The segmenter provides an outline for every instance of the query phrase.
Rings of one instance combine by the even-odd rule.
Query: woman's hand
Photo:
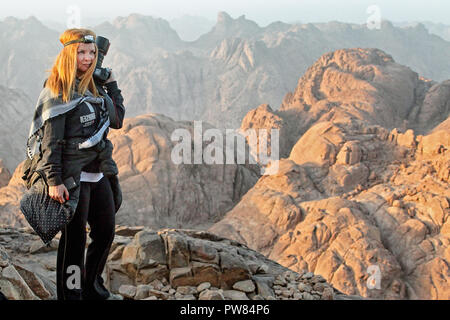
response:
[[[106,80],[105,84],[108,83],[116,81],[113,75],[113,73],[111,70],[110,77]]]
[[[69,193],[67,189],[64,184],[61,184],[57,186],[49,186],[49,196],[53,199],[61,203],[63,203],[67,200],[69,200]]]

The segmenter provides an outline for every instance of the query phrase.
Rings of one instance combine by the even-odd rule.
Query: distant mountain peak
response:
[[[231,23],[233,20],[231,16],[227,13],[223,11],[218,13],[217,21],[218,25],[220,23],[224,24]]]
[[[154,17],[152,16],[148,16],[136,13],[132,13],[126,17],[118,17],[113,21],[113,25],[119,28],[123,27],[131,29],[142,27],[153,27],[158,26],[159,28],[163,28],[168,30],[172,30],[169,24],[169,22],[161,18]]]
[[[114,20],[112,24],[115,28],[120,29],[131,30],[139,34],[146,35],[146,39],[148,40],[151,38],[155,39],[155,36],[158,40],[158,42],[165,39],[177,42],[180,41],[179,37],[176,31],[171,27],[169,22],[162,18],[138,14],[139,13],[133,13],[125,17],[119,17]]]
[[[381,24],[381,28],[395,29],[395,27],[391,21],[387,20],[382,20]]]
[[[114,41],[117,48],[121,47],[121,50],[125,50],[129,54],[137,54],[162,48],[173,50],[182,46],[182,42],[176,31],[172,28],[167,20],[161,18],[134,13],[124,17],[117,17],[110,26],[106,23],[97,27],[98,34],[108,35],[110,39]]]
[[[224,12],[219,12],[216,25],[212,29],[210,32],[205,34],[200,37],[198,41],[209,47],[217,45],[225,38],[232,37],[240,37],[247,38],[251,36],[254,36],[261,32],[263,29],[258,26],[258,24],[251,20],[246,19],[244,14],[234,20],[228,13]]]
[[[16,24],[35,25],[44,26],[36,17],[31,15],[31,16],[28,17],[24,19],[22,19],[11,16],[6,17],[3,21],[0,21],[0,23],[2,22],[10,25],[12,24]]]
[[[418,32],[427,33],[428,35],[429,31],[425,25],[424,23],[418,22],[420,23],[416,23],[418,24],[414,26],[414,29]]]
[[[16,23],[20,20],[17,18],[12,16],[8,16],[4,18],[2,22],[1,20],[0,22],[7,23]]]
[[[30,16],[24,19],[18,18],[12,16],[8,16],[2,21],[0,21],[0,28],[4,28],[4,32],[6,32],[11,35],[18,35],[22,33],[35,35],[40,34],[45,34],[48,32],[55,32],[50,29],[34,16]]]
[[[232,18],[228,13],[224,12],[219,12],[218,15],[217,21],[216,28],[221,28],[225,27],[232,28],[242,28],[249,29],[247,28],[256,29],[260,29],[256,22],[246,19],[245,15],[242,15],[235,19]]]

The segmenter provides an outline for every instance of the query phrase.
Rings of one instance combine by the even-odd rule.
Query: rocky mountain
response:
[[[419,133],[425,133],[444,121],[448,115],[450,109],[448,103],[449,93],[448,80],[440,83],[421,77],[409,68],[395,62],[391,56],[380,50],[356,48],[354,49],[340,50],[324,55],[313,64],[299,80],[295,91],[287,93],[279,109],[274,111],[269,105],[264,104],[249,112],[242,121],[241,130],[244,131],[250,128],[259,129],[277,128],[284,137],[280,142],[280,153],[284,157],[288,157],[292,149],[302,135],[315,124],[322,121],[346,122],[352,119],[363,121],[367,124],[378,125],[390,130],[397,127],[405,130],[409,128]]]
[[[450,212],[449,199],[450,138],[449,133],[448,82],[436,83],[422,78],[408,68],[397,64],[390,56],[378,49],[359,49],[341,50],[322,56],[301,78],[295,91],[287,94],[280,109],[275,111],[265,104],[251,111],[243,120],[241,129],[256,128],[279,128],[280,137],[280,153],[287,156],[278,163],[279,169],[277,174],[261,177],[256,184],[222,220],[208,230],[234,239],[294,270],[307,270],[321,275],[342,292],[383,299],[449,299],[450,286],[448,217]],[[378,287],[368,285],[373,279]]]
[[[163,113],[178,120],[189,115],[187,119],[203,119],[218,127],[237,128],[242,117],[253,107],[262,103],[279,105],[285,93],[293,88],[299,77],[311,64],[323,54],[340,48],[357,47],[376,47],[388,52],[400,63],[411,67],[423,76],[439,80],[445,79],[450,67],[447,58],[441,55],[429,60],[430,50],[421,48],[441,46],[446,49],[450,44],[432,35],[422,26],[400,29],[385,21],[380,30],[369,30],[365,26],[338,23],[295,25],[275,23],[263,28],[242,16],[235,20],[225,13],[219,13],[217,25],[209,32],[175,52],[169,49],[151,57],[146,67],[125,66],[126,74],[120,74],[126,98],[130,106],[129,113],[132,117],[142,111]],[[428,66],[434,65],[437,60],[440,67],[431,72]],[[416,43],[413,50],[410,43]],[[421,60],[420,64],[413,62]]]
[[[248,145],[246,150],[247,164],[238,163],[238,150],[235,150],[234,164],[225,164],[227,149],[222,149],[224,163],[200,164],[195,163],[196,152],[200,152],[200,158],[204,159],[208,149],[213,146],[211,139],[196,147],[195,135],[207,132],[213,126],[202,122],[198,128],[191,122],[178,122],[162,115],[150,114],[125,120],[123,128],[119,130],[112,130],[108,136],[114,145],[113,157],[116,161],[119,169],[119,177],[125,201],[116,217],[116,223],[130,225],[144,225],[159,228],[167,227],[205,229],[221,219],[257,181],[260,175],[259,165],[250,164],[248,160]],[[19,202],[25,189],[22,178],[22,164],[17,167],[8,185],[0,189],[0,223],[22,228],[27,224],[19,208]],[[185,155],[186,161],[176,164],[177,154],[183,155],[184,151],[174,153],[174,149],[182,143],[175,129],[193,139],[184,141],[190,155]],[[223,145],[226,146],[226,135],[223,135]]]
[[[262,255],[236,242],[205,232],[179,229],[167,229],[155,231],[147,228],[117,226],[116,234],[103,276],[106,281],[105,286],[122,299],[145,300],[324,300],[337,300],[360,299],[356,296],[346,296],[328,284],[323,277],[307,272],[294,272],[266,258]],[[56,300],[56,251],[59,239],[54,239],[49,247],[44,246],[38,236],[26,229],[14,229],[0,226],[0,290],[9,300]]]
[[[396,63],[392,57],[380,50],[359,48],[338,51],[323,56],[300,78],[296,91],[287,94],[280,109],[274,111],[267,103],[253,110],[243,119],[241,129],[280,129],[280,157],[277,174],[260,176],[258,166],[238,165],[174,164],[172,151],[175,144],[171,137],[175,129],[182,128],[193,138],[196,125],[191,122],[177,122],[162,115],[151,114],[126,120],[123,129],[112,132],[111,139],[115,146],[114,157],[118,163],[125,202],[117,217],[119,224],[144,225],[158,228],[188,226],[199,230],[208,228],[212,233],[238,241],[295,271],[319,274],[344,294],[380,299],[448,299],[449,285],[448,253],[449,235],[448,231],[450,158],[447,151],[450,145],[448,96],[450,92],[447,81],[439,83],[422,78],[410,69]],[[7,186],[0,189],[2,222],[16,227],[27,226],[16,206],[24,189],[20,178],[20,166]],[[191,156],[196,150],[189,141]],[[203,131],[213,128],[208,124],[204,124]]]
[[[31,15],[28,19],[19,19],[12,17],[8,17],[0,22],[0,40],[2,44],[0,51],[0,72],[3,75],[0,80],[0,85],[14,89],[20,89],[26,93],[32,100],[37,99],[46,76],[46,71],[50,69],[55,58],[62,45],[58,42],[59,34],[56,32],[46,27],[38,20]],[[33,108],[35,101],[33,105],[28,107]]]
[[[63,31],[67,29],[68,20],[65,16],[57,16],[52,19],[46,19],[41,21],[45,26],[59,33],[65,32]],[[80,22],[82,26],[88,28],[92,28],[107,21],[112,20],[108,17],[102,17],[98,15],[97,11],[94,16],[90,17],[83,13],[80,18]]]
[[[377,47],[389,52],[399,63],[410,66],[424,76],[440,80],[445,78],[449,68],[447,57],[441,55],[429,60],[430,50],[421,49],[427,46],[447,48],[450,44],[432,35],[422,26],[402,29],[393,27],[389,22],[383,22],[381,30],[371,31],[364,26],[336,23],[296,25],[277,23],[261,28],[244,17],[233,19],[225,13],[220,13],[215,27],[208,33],[191,43],[180,44],[177,50],[172,46],[147,57],[142,59],[128,60],[121,55],[117,59],[111,52],[112,65],[120,60],[119,73],[124,94],[129,107],[128,114],[134,116],[144,112],[152,112],[163,113],[177,120],[184,119],[203,119],[220,128],[238,128],[240,119],[253,107],[265,103],[272,105],[279,105],[285,93],[293,88],[299,77],[316,60],[323,54],[340,48],[357,47]],[[434,65],[437,60],[440,67],[432,71],[428,66]],[[414,51],[410,46],[415,42]],[[129,66],[126,61],[133,62]]]
[[[446,55],[449,43],[429,33],[423,26],[396,28],[388,22],[383,22],[381,30],[369,30],[363,26],[339,23],[295,25],[277,23],[261,28],[242,17],[235,19],[220,13],[218,23],[211,32],[191,43],[183,42],[165,21],[135,15],[98,26],[100,31],[113,39],[115,44],[106,58],[115,71],[126,99],[127,117],[124,127],[111,133],[124,194],[124,204],[117,217],[118,223],[159,229],[167,227],[201,229],[238,242],[299,273],[291,277],[298,288],[305,272],[320,275],[341,293],[379,299],[449,299],[449,176],[449,81],[445,80],[449,67]],[[260,176],[262,165],[174,164],[172,150],[176,144],[171,138],[173,131],[180,128],[194,136],[194,120],[208,120],[203,128],[231,128],[241,122],[240,129],[280,129],[280,157],[277,174]],[[0,189],[0,221],[16,229],[27,225],[17,207],[24,189],[18,165],[11,179],[7,173],[0,177],[9,184]],[[112,267],[125,282],[135,282],[139,263],[130,262],[129,266]],[[185,262],[179,271],[187,286],[193,287],[194,264]],[[111,280],[111,286],[129,297],[136,297],[139,281],[122,288]],[[275,284],[279,294],[288,289],[287,297],[301,297],[287,285]],[[148,44],[140,38],[130,38],[143,30],[151,33]],[[168,269],[151,262],[152,271],[171,275]],[[218,282],[216,270],[224,267],[216,263],[206,271]],[[191,154],[195,152],[194,143],[188,143]],[[2,157],[7,168],[9,153]],[[258,142],[245,148],[256,149]],[[135,238],[132,250],[138,250]],[[191,289],[184,290],[197,298]],[[7,277],[15,273],[10,267]],[[30,105],[24,99],[20,105]],[[207,295],[221,296],[216,292]]]
[[[238,128],[240,119],[253,107],[265,103],[279,105],[285,93],[293,88],[299,77],[311,64],[323,54],[340,48],[357,47],[376,47],[388,52],[400,63],[411,67],[423,76],[442,81],[450,69],[447,57],[440,55],[429,60],[430,50],[421,49],[429,46],[447,48],[450,44],[429,34],[425,28],[417,27],[403,29],[394,27],[388,22],[383,22],[381,30],[369,30],[365,26],[335,23],[321,24],[291,25],[280,23],[275,23],[263,28],[242,16],[235,20],[225,13],[219,13],[217,23],[212,30],[194,42],[168,46],[152,55],[145,54],[148,51],[138,51],[146,55],[141,64],[139,59],[113,58],[115,53],[111,52],[112,66],[120,61],[118,69],[125,97],[129,104],[128,115],[133,116],[146,112],[163,113],[177,120],[186,119],[203,119],[218,127],[227,128]],[[428,68],[438,62],[439,67],[432,71]],[[416,43],[413,50],[410,43]]]
[[[33,116],[35,103],[30,100],[29,96],[19,89],[12,89],[0,85],[0,94],[2,98],[0,102],[0,107],[1,111],[0,116],[0,159],[3,159],[3,164],[10,172],[14,172],[17,164],[24,160],[26,156],[26,143],[31,122]]]
[[[0,159],[0,188],[4,187],[4,186],[8,185],[9,182],[11,178],[11,174],[7,168],[5,167],[2,159]]]
[[[448,80],[439,84],[431,80],[423,78],[409,68],[395,62],[391,56],[378,49],[358,49],[341,50],[322,56],[305,74],[299,81],[295,92],[287,94],[279,111],[286,116],[296,114],[302,121],[298,127],[302,130],[308,129],[310,124],[327,118],[331,120],[344,117],[367,121],[371,124],[378,124],[386,128],[403,127],[411,128],[421,133],[426,132],[447,118],[449,110],[448,103]]]
[[[435,34],[447,41],[450,41],[450,26],[445,24],[439,23],[435,23],[428,21],[424,22],[423,23],[430,33]]]
[[[21,179],[22,173],[23,162],[21,162],[12,175],[8,174],[9,172],[3,174],[3,181],[6,181],[6,185],[0,188],[0,224],[4,224],[9,226],[18,228],[28,226],[27,222],[20,210],[20,200],[23,194],[26,190],[26,188],[23,180]],[[4,168],[2,171],[6,171]]]
[[[117,18],[112,22],[105,22],[93,28],[98,34],[110,38],[112,45],[104,64],[113,67],[127,103],[127,116],[132,117],[150,112],[166,114],[176,120],[203,120],[221,128],[238,128],[242,117],[250,110],[263,103],[279,106],[285,93],[293,89],[299,77],[323,54],[343,48],[365,47],[378,48],[392,55],[398,63],[408,66],[423,76],[439,81],[446,79],[450,69],[450,60],[446,53],[450,51],[450,43],[432,34],[422,25],[401,28],[395,27],[389,21],[384,21],[379,30],[370,30],[364,25],[349,24],[334,22],[323,24],[289,24],[278,22],[262,27],[242,16],[235,19],[221,11],[214,27],[195,41],[183,41],[166,20],[137,14]],[[37,99],[45,74],[61,47],[58,41],[58,34],[31,17],[25,20],[8,18],[0,23],[3,44],[0,55],[6,63],[2,66],[5,76],[0,84],[13,88],[22,88],[32,99]]]
[[[211,30],[200,37],[195,43],[198,46],[202,47],[206,49],[210,49],[217,46],[222,40],[229,38],[240,38],[249,39],[254,37],[261,33],[261,28],[254,22],[245,18],[245,14],[241,16],[234,20],[230,15],[225,12],[219,12],[217,17],[217,21],[215,25]]]
[[[179,37],[175,30],[172,29],[166,20],[149,16],[145,16],[137,14],[132,14],[126,17],[118,17],[111,23],[105,22],[95,27],[95,31],[98,35],[102,35],[108,38],[114,46],[115,50],[131,58],[138,58],[143,59],[155,49],[162,48],[169,51],[173,51],[183,47],[184,43]]]
[[[403,27],[412,27],[416,26],[420,24],[424,25],[430,33],[430,34],[434,34],[438,36],[447,41],[450,41],[450,26],[442,23],[437,23],[430,21],[423,21],[419,22],[402,22],[393,24],[396,26]]]
[[[146,225],[160,228],[165,226],[201,229],[221,219],[256,182],[260,175],[259,167],[251,164],[238,164],[235,157],[235,164],[195,164],[194,159],[196,151],[204,153],[210,142],[204,142],[200,151],[194,144],[195,127],[192,122],[177,122],[165,116],[151,114],[127,120],[122,129],[111,133],[110,138],[115,147],[113,156],[118,164],[122,188],[125,197],[130,200],[124,205],[122,213],[117,218],[119,223],[130,225]],[[193,139],[187,141],[191,156],[186,155],[188,160],[180,164],[175,164],[174,148],[179,142],[172,138],[175,130],[183,130]],[[202,123],[202,132],[212,128],[208,123]],[[225,159],[225,149],[223,153]]]

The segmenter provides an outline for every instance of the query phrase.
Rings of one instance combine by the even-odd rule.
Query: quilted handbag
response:
[[[29,190],[25,192],[20,201],[20,208],[26,219],[30,225],[46,245],[48,245],[58,232],[64,229],[65,225],[70,222],[74,214],[73,208],[65,203],[61,204],[61,203],[51,198],[48,193],[48,186],[44,177],[40,171],[35,171],[39,174],[40,178],[34,182]]]

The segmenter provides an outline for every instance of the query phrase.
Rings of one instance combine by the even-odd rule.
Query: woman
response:
[[[37,109],[42,110],[43,119],[35,117],[31,132],[42,132],[39,140],[41,153],[37,167],[44,175],[48,188],[49,197],[61,203],[68,201],[76,213],[62,232],[59,243],[57,259],[57,294],[59,300],[107,299],[112,296],[103,285],[102,275],[114,236],[115,224],[115,215],[117,208],[110,181],[117,172],[117,168],[111,158],[112,145],[106,138],[109,127],[119,129],[122,125],[124,115],[123,98],[112,74],[103,85],[95,84],[93,76],[96,66],[98,52],[95,42],[95,33],[86,29],[68,29],[60,37],[60,41],[64,46],[55,61],[40,97]],[[85,260],[86,228],[87,221],[91,229],[90,234],[92,241],[88,247]],[[39,124],[36,119],[41,119]]]

